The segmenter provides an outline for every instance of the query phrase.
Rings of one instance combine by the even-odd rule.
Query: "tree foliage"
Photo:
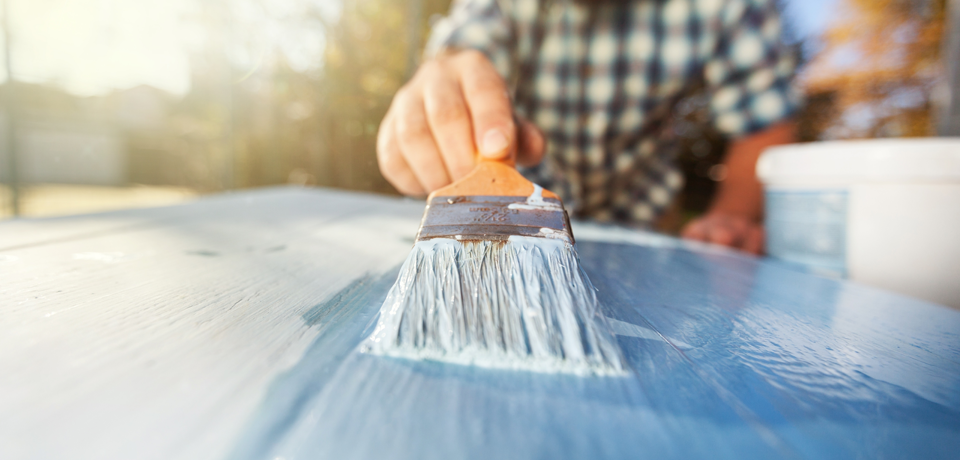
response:
[[[387,0],[353,0],[344,2],[341,19],[328,30],[323,72],[319,85],[321,89],[322,109],[318,116],[329,158],[340,163],[327,171],[340,171],[342,183],[335,185],[387,192],[393,190],[379,174],[375,157],[375,143],[378,126],[395,94],[412,72],[429,30],[429,19],[432,15],[446,12],[450,0],[421,0],[419,10],[410,7],[410,3]]]
[[[386,0],[344,0],[335,16],[313,8],[314,1],[287,1],[300,7],[295,13],[246,20],[236,15],[246,5],[259,6],[266,16],[271,10],[266,0],[223,0],[222,6],[201,19],[214,37],[193,57],[191,89],[170,118],[171,124],[165,132],[141,136],[145,140],[132,143],[135,157],[142,150],[143,173],[134,180],[146,183],[175,182],[204,190],[294,183],[391,193],[394,189],[379,175],[374,148],[378,126],[395,92],[406,80],[428,34],[430,15],[446,11],[450,0],[421,0],[419,9],[411,8],[409,3]],[[298,68],[282,50],[264,49],[261,38],[271,27],[322,30],[323,46],[314,68]],[[170,145],[163,149],[171,159],[164,161],[154,137]],[[226,39],[215,35],[229,28]],[[234,18],[223,22],[222,17],[233,14]],[[158,172],[171,169],[177,171],[162,175]]]
[[[933,134],[932,101],[935,87],[941,75],[940,54],[945,12],[945,0],[842,0],[838,21],[822,36],[823,48],[808,65],[805,82],[808,92],[816,97],[830,96],[836,109],[832,114],[832,119],[824,122],[822,136],[828,138],[925,136]]]

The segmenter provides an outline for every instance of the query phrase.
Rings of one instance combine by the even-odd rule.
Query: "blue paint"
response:
[[[230,458],[243,459],[275,458],[267,454],[277,440],[294,425],[303,414],[311,398],[322,390],[345,358],[352,352],[362,337],[368,335],[379,308],[395,280],[400,265],[384,275],[367,275],[355,281],[335,295],[305,312],[302,317],[306,324],[320,328],[318,337],[297,365],[285,373],[271,385],[264,403],[252,419]]]
[[[718,459],[773,458],[956,458],[960,448],[960,312],[848,283],[799,273],[770,262],[745,257],[676,249],[581,241],[577,249],[608,317],[656,333],[617,337],[633,373],[628,377],[583,377],[496,370],[378,357],[356,352],[397,272],[364,280],[304,316],[306,321],[324,329],[300,363],[277,380],[234,452],[234,459],[364,458],[375,459],[529,458]]]

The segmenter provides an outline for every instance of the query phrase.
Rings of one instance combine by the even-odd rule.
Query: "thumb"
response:
[[[519,143],[517,153],[517,163],[526,167],[531,167],[538,164],[542,161],[546,148],[546,140],[544,135],[536,125],[522,118],[517,117],[517,124]]]

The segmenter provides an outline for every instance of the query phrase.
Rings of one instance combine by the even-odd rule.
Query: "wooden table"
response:
[[[861,286],[796,272],[772,262],[651,234],[581,224],[574,227],[579,253],[633,370],[631,377],[580,377],[491,370],[371,356],[356,352],[410,247],[423,209],[423,202],[336,191],[283,188],[213,196],[183,206],[50,219],[0,222],[0,459],[24,459],[577,458],[734,459],[757,458],[958,458],[960,451],[960,312]]]

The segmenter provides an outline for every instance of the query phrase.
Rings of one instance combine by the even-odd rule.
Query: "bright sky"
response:
[[[329,17],[336,16],[340,0],[7,0],[11,12],[15,77],[26,81],[52,83],[79,95],[101,94],[112,89],[148,84],[177,94],[187,92],[189,85],[189,50],[199,49],[209,31],[197,20],[204,8],[230,4],[240,23],[234,26],[245,31],[244,36],[257,36],[257,43],[245,49],[260,48],[249,56],[235,51],[235,60],[254,68],[265,53],[278,49],[282,50],[296,67],[304,68],[317,65],[322,48],[322,31],[312,24],[305,24],[299,29],[291,28],[289,18],[299,16],[305,7],[318,8]],[[786,13],[794,22],[801,36],[813,36],[824,29],[838,0],[786,0]]]
[[[302,13],[307,8],[319,9],[326,17],[336,16],[340,0],[7,0],[10,9],[15,79],[54,84],[79,95],[99,94],[115,89],[147,84],[178,94],[187,92],[189,84],[189,58],[191,50],[198,50],[212,32],[229,30],[200,22],[204,12],[233,11],[236,30],[243,30],[244,34],[235,36],[238,41],[248,40],[245,46],[231,51],[233,60],[254,69],[264,55],[276,49],[282,50],[296,67],[305,68],[318,65],[323,45],[323,31],[314,23],[288,19],[305,17]]]
[[[10,10],[15,78],[28,81],[55,83],[77,94],[96,94],[112,89],[148,84],[177,93],[185,92],[189,83],[187,45],[202,39],[196,27],[190,28],[183,19],[190,11],[192,0],[7,0]]]

